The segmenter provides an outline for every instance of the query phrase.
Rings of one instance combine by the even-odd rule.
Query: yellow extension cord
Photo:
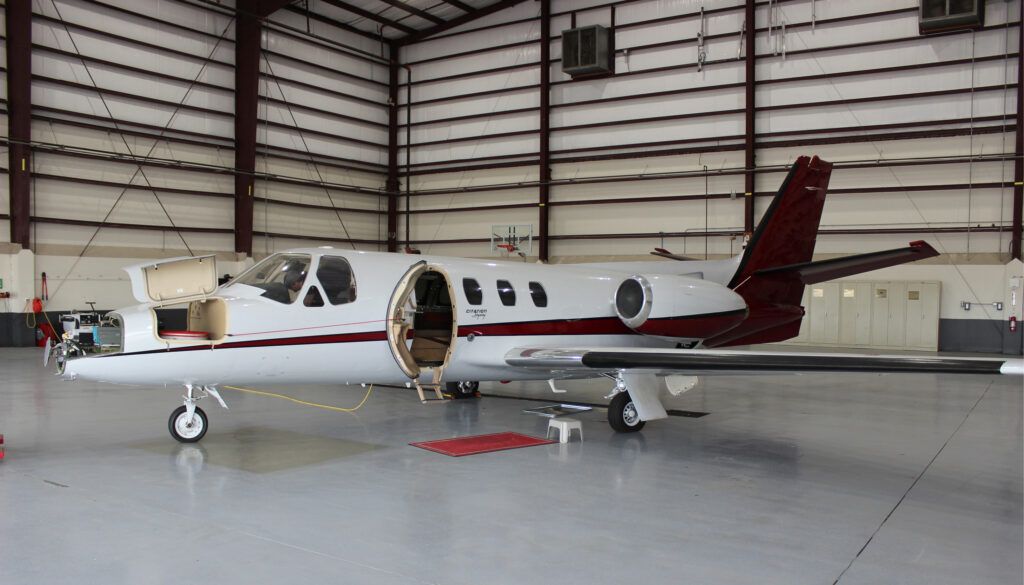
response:
[[[287,400],[301,405],[319,408],[331,411],[351,413],[356,411],[365,404],[373,390],[373,384],[371,384],[363,398],[358,405],[352,408],[345,408],[327,405],[305,401],[281,394],[227,385],[222,387],[230,389],[262,396],[271,397]]]
[[[30,311],[31,307],[31,300],[27,300],[25,308],[26,314],[26,327],[30,329],[35,329],[37,326],[37,322],[36,313]],[[44,307],[42,313],[47,322],[58,336],[59,337],[62,332],[58,333],[54,327],[47,314]]]

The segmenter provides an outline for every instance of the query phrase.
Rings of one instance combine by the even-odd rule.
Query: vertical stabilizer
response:
[[[738,291],[758,270],[808,262],[812,259],[829,180],[833,165],[816,157],[800,156],[794,164],[780,189],[753,234],[745,250],[736,273],[728,286]],[[787,298],[790,304],[799,304],[802,293],[802,288],[795,299]]]
[[[804,284],[797,278],[767,278],[756,274],[760,271],[809,262],[812,258],[832,168],[832,164],[815,157],[802,156],[797,159],[774,199],[759,223],[742,255],[736,272],[728,286],[743,297],[750,311],[747,319],[734,329],[704,342],[710,347],[779,341],[797,336],[804,311],[801,305]]]

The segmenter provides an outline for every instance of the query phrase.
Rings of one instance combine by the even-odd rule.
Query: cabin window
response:
[[[231,284],[242,284],[258,288],[264,291],[261,296],[280,303],[287,304],[293,304],[303,287],[311,260],[311,256],[306,254],[276,254],[265,259],[235,279]]]
[[[514,306],[516,302],[516,296],[515,291],[510,282],[506,280],[498,280],[497,283],[498,295],[503,305],[508,306]]]
[[[467,300],[470,305],[482,305],[483,295],[482,288],[476,279],[469,278],[463,278],[463,289]]]
[[[324,301],[316,285],[309,288],[303,300],[303,305],[309,307],[320,307],[324,306]]]
[[[542,285],[538,282],[530,282],[529,285],[530,292],[533,302],[536,307],[546,307],[548,303],[546,292]]]
[[[319,281],[329,302],[333,305],[339,305],[353,302],[356,298],[356,282],[350,265],[345,258],[336,256],[322,256],[316,273]]]

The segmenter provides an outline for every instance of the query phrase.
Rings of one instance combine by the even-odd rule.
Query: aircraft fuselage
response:
[[[288,254],[309,255],[308,274],[290,304],[262,296],[263,290],[234,281],[189,305],[195,319],[215,331],[211,340],[171,339],[160,330],[153,302],[115,310],[124,331],[119,352],[71,360],[65,367],[64,377],[133,384],[190,384],[201,385],[271,383],[335,384],[363,382],[401,384],[432,371],[429,363],[444,365],[444,381],[528,380],[552,377],[507,366],[505,356],[513,348],[526,346],[629,347],[663,348],[694,344],[734,327],[745,318],[747,308],[742,298],[722,284],[736,268],[732,261],[688,262],[664,261],[616,265],[550,265],[323,249],[291,250]],[[316,273],[324,257],[342,258],[352,267],[354,301],[308,306],[304,303],[311,288],[318,287],[317,295],[328,296]],[[653,311],[645,323],[631,328],[615,305],[623,282],[638,273],[644,276],[632,287],[654,289]],[[405,292],[409,298],[401,308],[395,304]],[[404,329],[397,322],[404,317],[408,322]]]

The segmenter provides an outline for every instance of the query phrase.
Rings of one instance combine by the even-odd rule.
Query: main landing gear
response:
[[[659,390],[658,381],[654,374],[620,371],[604,375],[615,382],[615,386],[610,394],[606,397],[611,399],[608,409],[608,421],[613,430],[620,433],[630,433],[640,431],[648,421],[666,418],[667,414],[658,396]]]
[[[453,399],[472,398],[479,396],[479,382],[473,381],[465,381],[463,382],[448,382],[445,386],[445,393]]]
[[[609,405],[608,410],[608,421],[613,430],[620,433],[627,433],[640,431],[645,425],[645,421],[641,420],[635,405],[627,390],[616,394]]]
[[[207,396],[213,396],[224,409],[228,408],[218,391],[212,386],[194,386],[186,383],[186,393],[183,397],[184,405],[177,408],[171,413],[168,422],[168,428],[171,435],[175,440],[184,443],[196,443],[206,434],[208,427],[208,420],[204,411],[196,405],[199,400]]]

